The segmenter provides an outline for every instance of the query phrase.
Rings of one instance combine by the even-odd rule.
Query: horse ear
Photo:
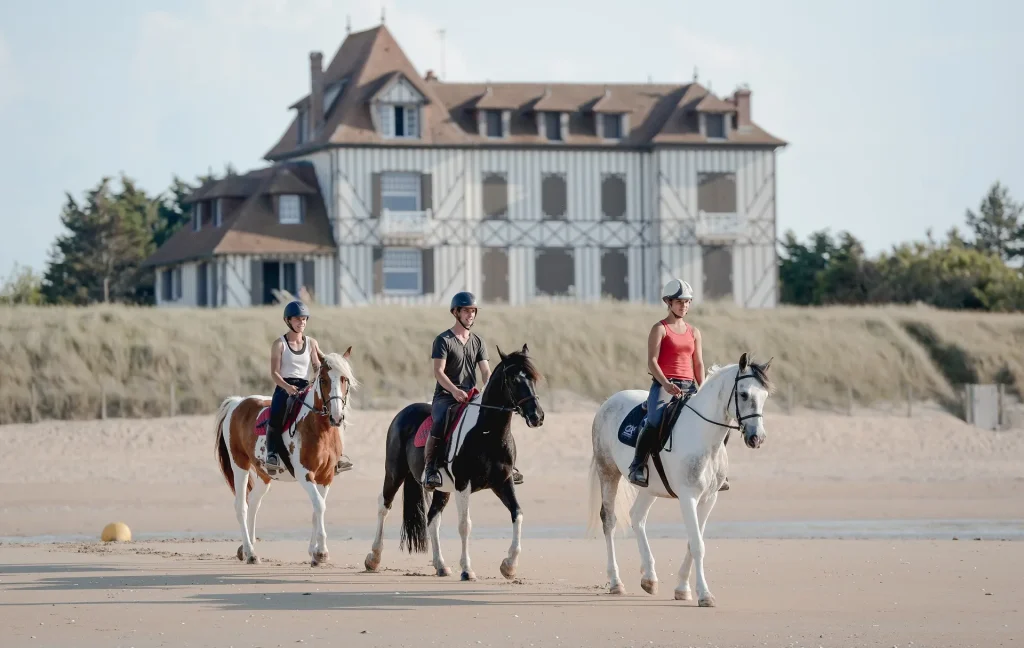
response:
[[[342,358],[348,359],[350,356],[352,350],[352,346],[349,346],[343,354]]]
[[[497,351],[498,349],[499,356],[503,362],[505,360],[507,356],[501,351],[499,346],[496,345]]]
[[[748,352],[743,352],[740,358],[739,363],[739,369],[741,372],[747,369],[748,363]]]
[[[770,366],[773,359],[773,355],[762,367],[762,372],[767,372]]]
[[[522,348],[522,354],[524,355],[528,355],[528,351],[529,353],[528,347],[526,343],[525,342]]]

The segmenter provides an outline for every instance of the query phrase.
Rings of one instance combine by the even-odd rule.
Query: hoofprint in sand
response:
[[[207,452],[214,416],[42,423],[0,427],[0,452],[7,462],[0,476],[0,537],[55,536],[83,537],[83,542],[0,545],[0,617],[6,645],[226,645],[294,645],[344,641],[365,646],[436,645],[732,645],[1013,645],[1022,641],[1024,542],[974,541],[971,531],[997,522],[1010,527],[1024,519],[1024,431],[978,431],[945,414],[855,417],[807,412],[767,414],[768,440],[756,453],[730,445],[730,491],[722,493],[706,532],[708,576],[716,583],[717,608],[692,619],[695,603],[636,592],[623,597],[608,596],[603,539],[584,537],[593,410],[548,413],[544,427],[534,433],[517,418],[512,426],[526,483],[517,490],[528,523],[522,540],[532,556],[510,583],[495,568],[507,550],[508,512],[496,498],[482,499],[474,514],[475,554],[494,569],[480,570],[476,584],[435,576],[426,556],[395,553],[383,574],[364,574],[362,562],[375,525],[386,430],[394,411],[354,411],[345,442],[355,469],[336,477],[326,524],[334,538],[331,564],[316,571],[300,560],[309,528],[309,500],[300,488],[281,488],[261,506],[261,565],[244,565],[235,558],[237,523],[231,495]],[[861,529],[877,523],[894,532],[936,520],[960,520],[963,532],[931,540],[791,540],[715,537],[715,527],[755,535],[778,524],[792,530],[825,522]],[[676,507],[655,504],[648,522],[652,548],[672,571],[686,546]],[[135,543],[103,546],[97,538],[104,525],[119,519],[131,525]],[[640,575],[636,551],[620,557],[622,574]],[[442,541],[457,542],[454,514],[442,521]],[[397,542],[398,520],[387,527],[388,542]],[[189,540],[211,536],[232,539],[218,542]],[[184,543],[146,541],[178,537]]]

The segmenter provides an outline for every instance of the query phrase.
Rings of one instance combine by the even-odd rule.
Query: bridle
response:
[[[508,367],[503,364],[500,366],[502,373],[502,386],[508,401],[515,404],[511,406],[501,406],[469,402],[465,404],[468,405],[486,409],[490,409],[500,411],[517,413],[526,420],[526,415],[522,407],[526,402],[533,400],[539,400],[537,395],[534,391],[529,395],[517,401],[509,385],[507,378],[507,371]]]
[[[318,373],[316,381],[317,385],[316,389],[322,403],[322,407],[318,410],[313,407],[306,404],[304,397],[301,404],[315,414],[331,419],[330,410],[330,406],[333,400],[341,400],[341,417],[338,423],[339,425],[345,421],[345,416],[349,395],[349,390],[345,390],[344,396],[324,396],[322,384],[322,376]],[[321,365],[321,373],[325,365]],[[333,425],[335,421],[329,420]]]
[[[729,402],[734,403],[735,416],[737,423],[736,425],[714,421],[704,416],[690,405],[689,401],[685,402],[684,406],[689,408],[699,417],[705,421],[716,425],[730,429],[740,430],[742,421],[752,418],[763,418],[762,413],[757,412],[741,416],[739,411],[738,400],[738,384],[740,380],[748,378],[757,378],[753,373],[744,375],[740,375],[738,371],[731,390],[731,393],[726,405],[728,411]]]

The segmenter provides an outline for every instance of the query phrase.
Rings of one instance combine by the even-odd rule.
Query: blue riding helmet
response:
[[[292,317],[310,317],[310,313],[308,307],[300,301],[296,300],[287,304],[284,311],[284,319],[287,320]]]
[[[470,292],[466,291],[462,291],[454,295],[451,301],[450,308],[450,312],[461,307],[478,307],[477,301],[474,295]]]

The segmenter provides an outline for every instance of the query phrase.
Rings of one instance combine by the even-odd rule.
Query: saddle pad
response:
[[[421,448],[425,446],[432,423],[432,418],[429,414],[417,429],[414,439],[414,447]],[[468,404],[464,403],[458,405],[455,411],[455,414],[444,436],[446,445],[450,439],[453,432],[456,428]],[[470,401],[478,394],[478,389],[474,388],[468,394]]]
[[[644,402],[633,407],[620,425],[618,433],[618,438],[620,442],[630,447],[635,447],[639,433],[642,428],[646,415]]]

